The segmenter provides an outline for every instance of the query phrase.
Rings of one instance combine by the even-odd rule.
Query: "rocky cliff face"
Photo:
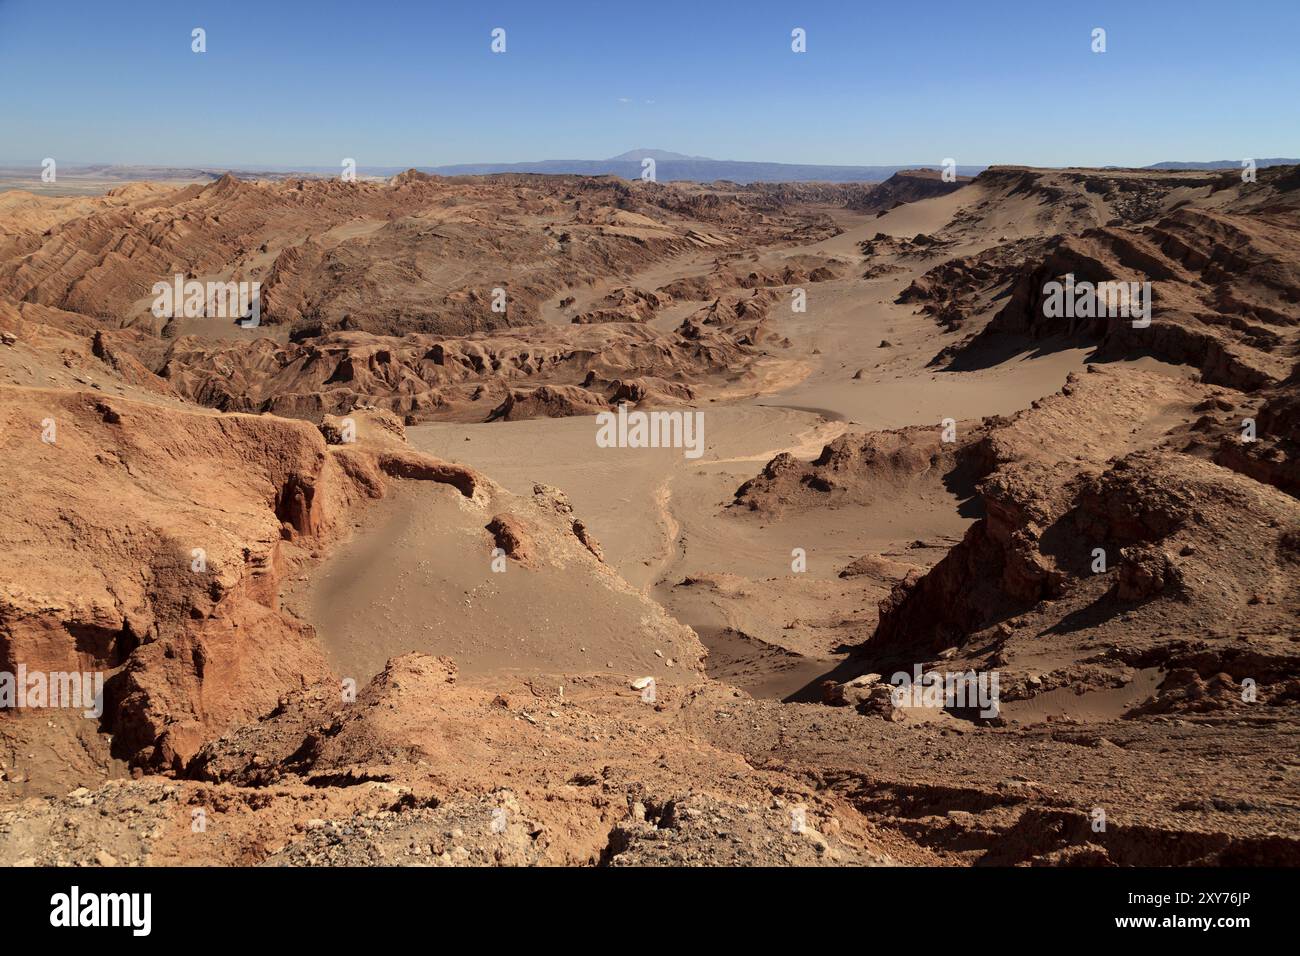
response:
[[[280,613],[277,593],[286,574],[341,533],[349,511],[360,500],[382,494],[393,454],[328,446],[318,430],[305,422],[254,416],[227,416],[82,392],[5,388],[2,409],[5,452],[15,466],[4,472],[0,559],[0,669],[110,672],[103,723],[120,755],[150,765],[181,767],[203,740],[235,723],[264,714],[285,691],[324,679],[329,672],[311,630]],[[472,473],[429,460],[430,479],[458,482],[472,494]]]

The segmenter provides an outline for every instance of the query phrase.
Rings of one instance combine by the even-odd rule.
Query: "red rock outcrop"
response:
[[[287,570],[337,535],[352,504],[383,493],[383,472],[456,484],[467,496],[474,493],[473,473],[406,450],[363,445],[327,446],[320,433],[307,423],[264,416],[223,415],[93,394],[3,387],[0,432],[7,457],[16,464],[0,477],[0,580],[0,668],[53,671],[96,670],[110,673],[104,722],[118,753],[145,764],[181,767],[202,741],[232,724],[262,715],[285,691],[326,678],[328,671],[311,630],[280,613],[277,588]]]

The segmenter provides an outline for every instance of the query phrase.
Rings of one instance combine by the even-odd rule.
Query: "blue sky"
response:
[[[336,167],[344,156],[370,167],[605,157],[641,146],[725,159],[848,164],[938,163],[950,155],[963,164],[1097,165],[1300,155],[1300,4],[1299,0],[1068,2],[1064,0],[769,2],[618,0],[606,3],[351,2],[131,0],[125,3],[0,0],[0,159],[149,164]],[[490,53],[490,30],[506,29],[507,53]],[[1092,28],[1107,29],[1107,53],[1090,52]],[[790,52],[790,30],[807,30],[807,53]],[[193,27],[207,29],[207,53],[191,53]]]

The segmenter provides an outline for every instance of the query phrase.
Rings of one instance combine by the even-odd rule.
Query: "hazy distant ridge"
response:
[[[421,171],[446,176],[509,173],[612,175],[634,180],[642,175],[642,158],[655,159],[655,178],[659,181],[689,181],[698,182],[729,181],[741,184],[760,182],[880,182],[902,170],[922,168],[939,169],[941,165],[915,163],[884,166],[852,166],[716,160],[700,157],[688,157],[661,150],[633,150],[605,160],[550,160],[522,163],[485,163],[419,167]],[[959,175],[977,175],[985,166],[957,166]]]
[[[1218,160],[1220,161],[1192,162],[1168,161],[1150,165],[1143,168],[1175,171],[1180,170],[1211,170],[1235,168],[1241,168],[1241,160]],[[1300,159],[1291,158],[1254,159],[1257,168],[1263,168],[1282,165],[1293,165],[1300,164]]]

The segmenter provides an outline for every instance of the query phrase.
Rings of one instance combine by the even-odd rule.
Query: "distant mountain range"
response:
[[[724,180],[739,184],[792,182],[869,183],[883,182],[900,171],[921,169],[940,170],[941,164],[923,163],[854,166],[719,160],[650,148],[634,149],[603,160],[563,159],[516,163],[478,163],[414,167],[421,172],[445,176],[509,173],[611,175],[633,180],[641,177],[644,158],[655,161],[655,178],[660,182],[683,181],[706,183]],[[283,178],[294,175],[337,176],[340,168],[328,166],[198,167],[130,166],[70,163],[59,167],[60,174],[80,179],[120,181],[153,180],[214,180],[228,170],[241,178]],[[40,181],[40,162],[0,162],[0,178],[12,187],[29,178]],[[1143,167],[1152,170],[1215,170],[1240,169],[1240,159],[1199,162],[1167,161]],[[356,169],[363,176],[390,177],[406,170],[409,166],[361,166]],[[1300,159],[1288,158],[1255,159],[1258,168],[1300,164]],[[975,176],[988,167],[980,165],[957,166],[959,176]]]
[[[432,167],[417,167],[420,171],[445,176],[514,173],[613,175],[633,180],[641,176],[643,159],[655,160],[655,180],[704,182],[727,181],[742,184],[761,182],[880,182],[902,170],[923,168],[940,169],[942,165],[918,163],[883,166],[851,166],[779,163],[721,160],[685,155],[657,149],[636,149],[602,160],[546,160],[534,162],[461,164]],[[958,175],[977,175],[985,166],[957,166]]]
[[[611,175],[633,180],[642,176],[644,158],[655,160],[655,179],[662,182],[679,181],[702,182],[728,181],[740,184],[763,182],[875,183],[883,181],[899,171],[918,169],[941,169],[940,164],[912,164],[868,166],[850,166],[717,160],[654,149],[642,149],[599,160],[568,159],[517,163],[484,163],[413,167],[424,173],[448,176],[506,173]],[[242,178],[283,178],[290,175],[337,176],[340,169],[327,166],[198,167],[180,168],[71,163],[59,166],[59,174],[78,178],[119,181],[184,179],[189,180],[215,179],[228,171]],[[0,178],[40,178],[40,164],[36,162],[0,163]],[[360,166],[356,170],[362,176],[388,177],[404,171],[410,166]],[[974,176],[985,166],[957,166],[958,175]]]
[[[1153,164],[1143,168],[1163,170],[1199,170],[1236,169],[1241,168],[1242,160],[1221,160],[1204,162],[1184,162],[1170,161]],[[1263,168],[1272,166],[1300,164],[1300,159],[1291,158],[1254,159],[1257,168]]]

